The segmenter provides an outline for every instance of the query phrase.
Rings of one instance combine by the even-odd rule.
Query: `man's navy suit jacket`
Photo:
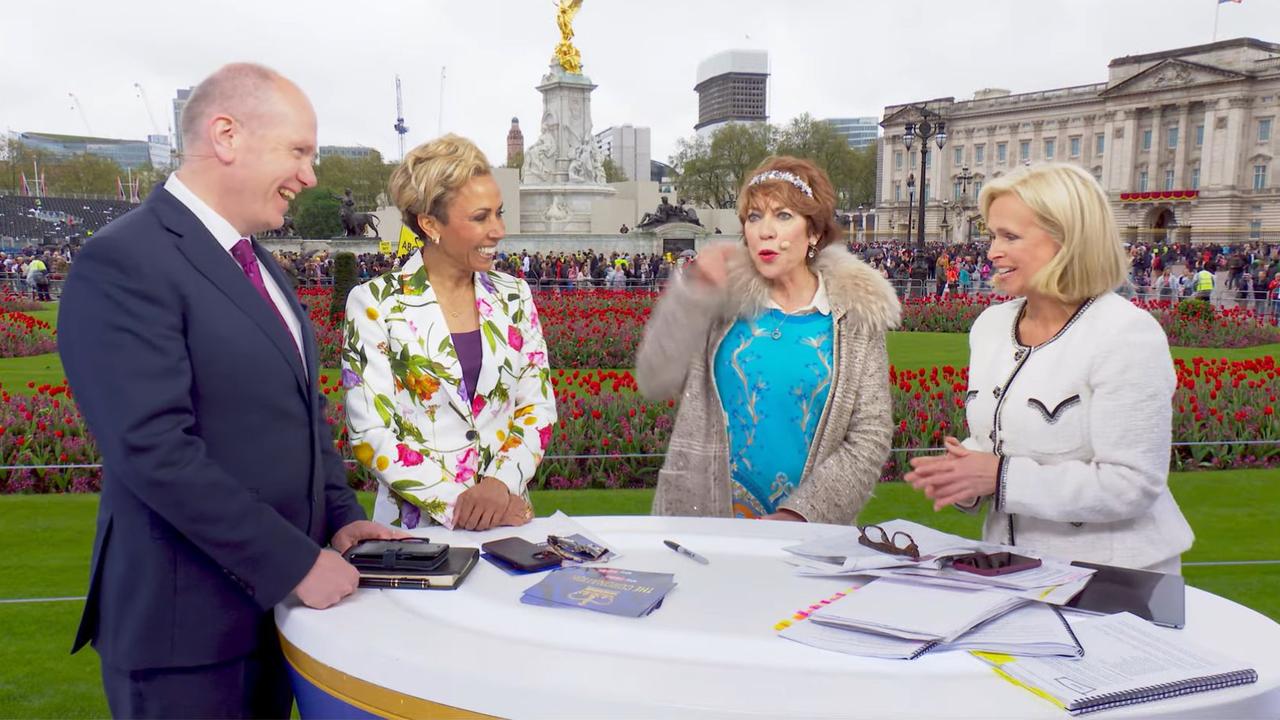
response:
[[[242,657],[254,649],[272,607],[287,596],[311,568],[321,547],[342,525],[366,517],[346,483],[344,467],[334,449],[319,391],[316,343],[305,312],[270,255],[254,244],[261,266],[284,291],[301,324],[307,365],[305,372],[294,339],[230,255],[183,204],[159,186],[140,207],[119,218],[89,240],[73,262],[59,311],[59,347],[71,388],[101,451],[105,466],[87,602],[73,651],[92,641],[105,662],[122,669],[199,666]]]

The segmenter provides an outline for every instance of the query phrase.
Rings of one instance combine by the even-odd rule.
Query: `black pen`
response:
[[[705,557],[686,548],[671,540],[664,540],[663,543],[671,549],[696,561],[704,565],[709,564],[709,560]]]

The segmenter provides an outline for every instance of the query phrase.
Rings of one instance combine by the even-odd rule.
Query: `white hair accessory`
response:
[[[813,192],[809,185],[802,179],[798,176],[790,172],[775,170],[771,170],[759,174],[753,177],[748,185],[753,186],[768,181],[781,181],[786,182],[794,186],[811,199],[814,197]]]

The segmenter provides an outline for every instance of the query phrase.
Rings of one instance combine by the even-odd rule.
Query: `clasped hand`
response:
[[[496,478],[487,475],[478,483],[461,494],[456,503],[454,510],[454,527],[467,530],[486,530],[499,526],[517,526],[525,524],[532,519],[531,509],[521,496],[510,493],[506,485]]]
[[[961,445],[956,438],[948,436],[944,439],[945,451],[942,455],[916,457],[910,460],[912,469],[903,479],[934,502],[935,512],[956,503],[970,504],[974,499],[994,493],[996,485],[1000,459],[995,454],[970,451]]]

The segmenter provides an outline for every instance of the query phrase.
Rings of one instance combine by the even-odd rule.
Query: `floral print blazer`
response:
[[[483,361],[474,394],[463,388],[463,370],[420,254],[415,254],[399,269],[354,288],[347,299],[342,374],[350,439],[356,459],[374,472],[379,481],[373,519],[394,526],[417,527],[423,514],[451,529],[456,498],[486,475],[498,478],[514,493],[524,495],[550,440],[557,414],[543,335],[529,288],[524,281],[496,272],[475,274],[475,293],[482,337]]]

